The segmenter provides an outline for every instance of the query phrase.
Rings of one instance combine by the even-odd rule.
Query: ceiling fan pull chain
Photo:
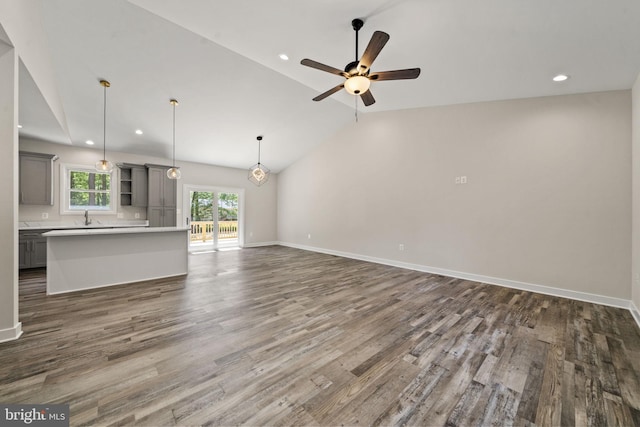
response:
[[[354,97],[355,103],[355,118],[356,124],[358,121],[358,96]]]

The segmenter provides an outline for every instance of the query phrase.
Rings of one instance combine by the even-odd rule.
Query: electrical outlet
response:
[[[123,213],[119,212],[117,214],[117,218],[120,219],[124,218],[124,217]]]
[[[140,213],[136,212],[134,216],[135,219],[139,219],[140,217]]]
[[[49,215],[47,214],[49,213],[43,212],[41,217],[43,218],[41,219],[48,219]]]
[[[404,248],[404,244],[399,244],[398,250],[400,251],[404,251],[405,247]]]
[[[311,234],[308,234],[307,238],[308,236],[308,239],[311,239]]]
[[[461,177],[457,176],[459,177],[455,177],[455,184],[460,184],[461,182]]]
[[[467,176],[461,176],[460,179],[460,183],[462,184],[466,184],[467,182]]]

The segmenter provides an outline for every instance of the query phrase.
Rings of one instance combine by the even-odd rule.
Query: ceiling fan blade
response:
[[[417,78],[420,74],[420,68],[412,68],[410,69],[397,70],[389,71],[377,72],[369,76],[369,79],[373,81],[395,80],[408,79],[413,79]]]
[[[390,36],[386,33],[381,31],[375,31],[372,37],[359,62],[358,67],[358,72],[361,74],[365,74],[370,68],[373,62],[376,58],[382,49],[388,41]]]
[[[341,84],[313,98],[313,101],[320,101],[337,92],[343,88],[345,84]]]
[[[303,59],[300,64],[323,71],[338,75],[345,77],[348,77],[347,73],[339,69],[314,61],[310,59]]]
[[[365,105],[365,106],[369,106],[375,103],[376,102],[371,92],[371,90],[367,90],[367,91],[361,94],[360,95],[360,96],[363,101]]]

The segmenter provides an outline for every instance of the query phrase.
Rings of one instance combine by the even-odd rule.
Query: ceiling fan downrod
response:
[[[358,38],[358,35],[359,31],[363,26],[364,22],[360,19],[357,18],[352,20],[352,26],[355,31],[355,60],[356,64],[359,60]]]

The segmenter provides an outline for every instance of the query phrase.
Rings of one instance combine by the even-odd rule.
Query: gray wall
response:
[[[466,273],[630,300],[631,296],[631,91],[611,92],[482,103],[367,114],[278,175],[278,237],[281,242]],[[456,176],[467,176],[468,184],[455,184]]]
[[[16,51],[0,40],[0,99],[0,168],[3,172],[3,177],[0,181],[0,243],[0,306],[0,342],[17,338],[21,333],[18,312],[18,234],[16,226],[17,219],[18,169],[18,133],[17,129],[18,119],[18,56]],[[0,25],[0,34],[4,31]]]
[[[178,197],[179,209],[183,199],[182,191],[184,185],[217,186],[244,190],[245,198],[244,212],[245,226],[245,241],[247,245],[273,242],[277,240],[276,229],[276,204],[277,174],[273,175],[269,182],[260,187],[255,186],[247,180],[247,170],[221,167],[188,162],[176,162],[182,172],[182,177],[178,183]],[[82,214],[70,215],[60,215],[59,183],[60,179],[60,165],[65,163],[91,166],[103,156],[101,150],[52,143],[20,138],[20,150],[55,154],[59,156],[54,167],[54,186],[55,190],[53,206],[37,206],[19,205],[19,221],[72,221],[80,218]],[[115,163],[125,162],[137,164],[149,163],[170,165],[172,160],[107,151],[107,159]],[[123,214],[123,219],[134,219],[137,212],[141,219],[146,219],[146,208],[124,207],[118,205],[118,212]],[[116,220],[114,215],[92,215],[95,219]],[[184,224],[184,216],[181,212],[178,216],[178,224]],[[49,215],[47,220],[42,219],[43,212]],[[252,165],[249,161],[247,168]]]

